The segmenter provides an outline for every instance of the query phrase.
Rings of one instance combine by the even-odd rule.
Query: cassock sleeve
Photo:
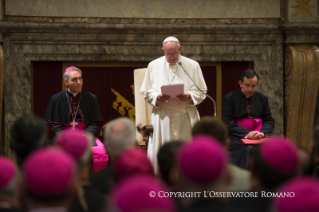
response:
[[[64,130],[63,126],[61,124],[53,123],[51,125],[51,131],[52,131],[54,138],[56,134],[61,131]]]
[[[62,91],[52,96],[49,101],[44,118],[45,122],[50,124],[55,123],[63,125],[61,126],[68,124],[69,120],[69,106],[66,99],[65,95],[65,91]]]
[[[51,133],[49,137],[48,140],[49,138],[49,143],[52,145],[54,145],[55,140],[56,136],[59,132],[63,131],[64,129],[62,125],[57,123],[50,123],[50,127],[52,134]]]
[[[90,133],[91,133],[96,136],[99,131],[99,124],[101,123],[97,122],[94,122],[87,124],[87,126],[85,130],[85,132]]]
[[[274,126],[275,126],[274,120],[271,114],[271,112],[269,108],[268,97],[264,96],[263,103],[263,115],[264,113],[262,120],[263,118],[263,126],[260,132],[263,132],[265,134],[272,134],[274,130]]]
[[[80,104],[80,109],[83,122],[87,125],[93,124],[94,123],[96,124],[102,121],[103,120],[97,97],[93,94],[85,91],[83,91],[83,95],[82,100]]]
[[[234,105],[233,105],[231,96],[232,95],[228,94],[224,96],[223,100],[223,104],[222,117],[224,122],[227,126],[228,127],[229,135],[241,138],[244,138],[250,131],[240,125],[238,125],[234,118],[234,108],[233,110]]]
[[[151,76],[150,77],[152,70],[152,66],[150,65],[148,65],[147,71],[146,71],[144,79],[141,87],[140,92],[143,93],[143,94],[145,101],[152,105],[152,106],[157,107],[159,107],[156,105],[157,99],[157,97],[159,93],[155,91],[152,87],[152,83]]]
[[[200,67],[198,63],[196,62],[194,69],[193,77],[192,77],[194,81],[200,89],[202,89],[205,93],[207,92],[207,88],[202,72]],[[199,91],[197,87],[191,82],[191,89],[187,91],[190,95],[192,101],[189,101],[190,104],[197,105],[201,103],[206,97],[207,96],[200,91]],[[186,77],[188,77],[187,75]]]
[[[86,127],[85,132],[90,133],[91,133],[95,136],[98,134],[99,130],[100,123],[103,119],[101,113],[97,97],[93,94],[85,92],[86,95],[89,94],[85,99],[89,99],[87,101],[91,103],[89,104],[83,104],[83,111],[82,117],[87,126]]]
[[[56,123],[56,117],[60,117],[57,114],[58,107],[57,103],[54,98],[53,96],[52,96],[49,101],[45,114],[44,119],[46,123],[50,123],[51,126],[51,123],[55,121]],[[60,120],[58,120],[58,122],[63,122]]]
[[[55,138],[57,134],[58,133],[64,129],[63,126],[63,121],[61,117],[60,109],[60,105],[58,100],[57,99],[58,93],[50,98],[46,111],[44,118],[45,122],[50,125],[51,132],[50,135],[49,139],[49,143],[53,145],[54,143]]]

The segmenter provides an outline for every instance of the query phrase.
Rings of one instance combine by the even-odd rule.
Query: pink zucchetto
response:
[[[282,197],[276,197],[273,202],[273,206],[277,212],[319,212],[319,184],[318,180],[313,178],[307,177],[303,177],[301,178],[296,178],[288,182],[281,187],[276,193],[278,194],[287,195]]]
[[[114,211],[129,212],[151,211],[162,212],[172,212],[176,211],[174,201],[171,197],[164,197],[164,192],[168,193],[168,191],[164,184],[155,177],[142,175],[137,175],[135,176],[126,178],[117,185],[111,193],[110,197],[110,201],[111,207]]]
[[[190,143],[187,143],[183,146],[181,148],[178,154],[177,162],[180,169],[184,176],[191,181],[197,183],[203,184],[208,183],[212,183],[220,177],[224,171],[226,167],[227,161],[227,157],[226,152],[222,146],[219,141],[218,141],[212,137],[204,135],[197,135],[192,138]]]
[[[79,160],[86,151],[88,147],[88,139],[86,135],[82,132],[78,130],[77,130],[67,129],[69,130],[64,130],[57,138],[55,143],[57,144],[55,145],[62,147],[62,148],[73,156],[75,160]]]
[[[74,160],[71,155],[60,149],[55,147],[48,147],[37,150],[30,155],[26,160],[23,166],[23,174],[28,188],[33,194],[38,195],[57,195],[61,194],[67,190],[73,181],[76,173],[76,164]]]
[[[277,170],[284,173],[291,173],[298,169],[298,150],[296,146],[288,139],[284,137],[273,137],[261,145],[260,150],[260,154],[263,159],[268,165]]]
[[[151,163],[146,154],[140,147],[134,147],[136,148],[131,148],[121,153],[116,159],[114,163],[114,173],[117,178],[117,179],[121,179],[132,176],[138,174],[142,174],[151,176],[154,175],[153,167],[152,167]]]
[[[0,156],[0,190],[1,190],[7,187],[13,179],[17,171],[16,164],[15,166],[14,162],[7,158],[2,156]]]
[[[69,66],[71,67],[66,68],[64,72],[65,73],[70,70],[77,67],[73,66]]]

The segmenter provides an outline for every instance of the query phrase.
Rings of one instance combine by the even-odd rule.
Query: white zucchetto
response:
[[[163,42],[163,44],[167,42],[176,42],[180,43],[178,39],[175,37],[169,36],[171,37],[167,37]]]

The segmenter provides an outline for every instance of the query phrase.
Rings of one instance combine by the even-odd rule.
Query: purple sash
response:
[[[96,137],[95,136],[95,141],[97,145],[98,146],[93,146],[91,147],[93,154],[93,164],[92,171],[95,172],[96,172],[106,167],[107,167],[108,157],[108,156],[103,143]],[[85,131],[86,126],[87,125],[82,122],[75,122],[78,125],[75,125],[75,130]],[[73,122],[69,122],[69,125],[65,126],[64,125],[64,129],[74,129],[72,124]]]
[[[236,120],[237,124],[238,124],[250,131],[259,131],[261,130],[263,125],[262,120],[263,119],[255,119],[247,118],[244,118]]]

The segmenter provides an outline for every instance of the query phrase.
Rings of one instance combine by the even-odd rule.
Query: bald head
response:
[[[124,122],[120,121],[115,121],[113,124],[113,126],[111,126],[111,133],[114,135],[119,136],[123,131],[124,130],[126,129],[126,126]]]

